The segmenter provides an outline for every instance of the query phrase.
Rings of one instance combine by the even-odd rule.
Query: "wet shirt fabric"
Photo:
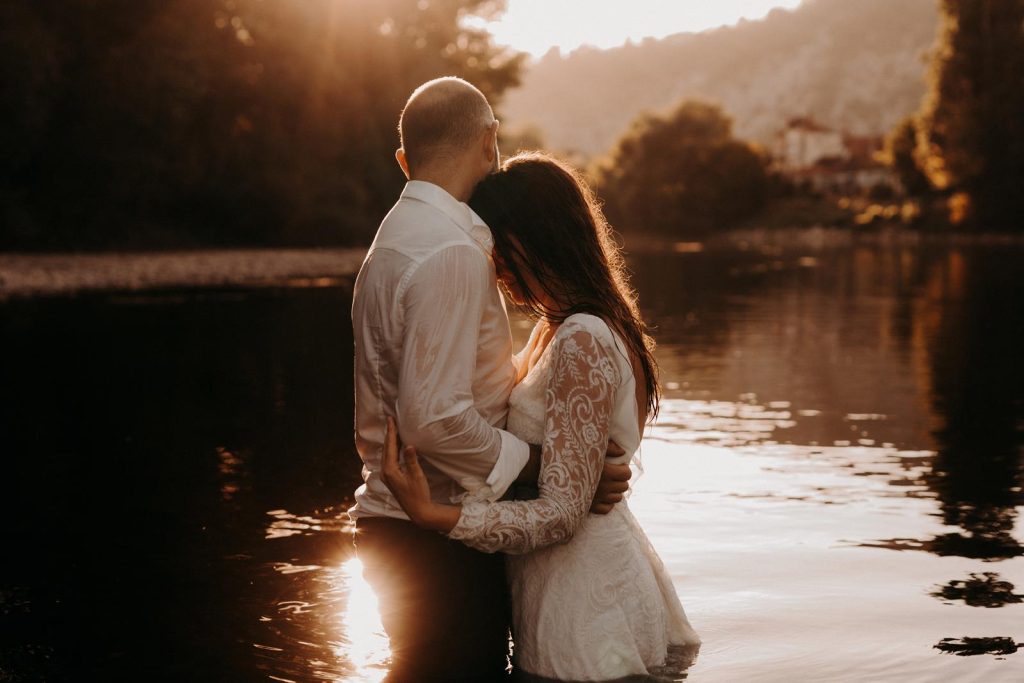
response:
[[[380,516],[408,519],[379,477],[386,418],[394,414],[402,441],[418,447],[435,502],[457,502],[467,491],[491,501],[503,495],[529,458],[529,445],[504,430],[508,398],[515,379],[508,315],[496,285],[490,229],[470,208],[433,183],[410,181],[378,230],[355,283],[352,312],[355,358],[355,442],[362,461],[364,484],[356,491],[355,504],[349,511],[352,517]]]

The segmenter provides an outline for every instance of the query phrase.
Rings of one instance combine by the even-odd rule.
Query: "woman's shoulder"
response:
[[[573,362],[582,363],[600,371],[611,385],[619,387],[629,375],[630,371],[625,356],[608,324],[601,318],[592,314],[578,313],[567,317],[560,325],[553,342],[558,348],[557,354],[563,357],[577,359]]]
[[[616,341],[616,337],[609,325],[601,317],[587,313],[577,313],[567,317],[561,324],[556,334],[556,339],[567,340],[581,333],[587,338],[591,338],[609,354],[613,354],[619,350],[619,345]]]
[[[608,325],[601,317],[587,313],[575,313],[565,318],[559,327],[557,335],[570,335],[576,332],[583,331],[589,332],[593,335],[602,339],[611,338],[611,331]]]

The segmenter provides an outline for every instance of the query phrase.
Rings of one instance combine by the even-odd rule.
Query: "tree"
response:
[[[672,237],[699,237],[747,218],[763,206],[769,184],[765,160],[749,145],[732,137],[732,121],[717,105],[687,100],[668,116],[643,115],[619,142],[608,160],[598,168],[598,186],[606,202],[606,213],[613,224],[624,230],[644,231]]]
[[[122,0],[68,0],[59,4],[0,0],[0,55],[5,66],[4,103],[0,111],[5,154],[0,161],[0,196],[5,200],[0,246],[41,248],[195,246],[222,244],[289,245],[365,243],[405,181],[393,158],[398,114],[412,88],[435,76],[458,75],[473,81],[496,105],[506,89],[517,84],[523,56],[495,46],[487,33],[464,25],[466,15],[491,16],[504,8],[501,0]]]
[[[927,137],[925,169],[933,183],[941,189],[966,195],[969,202],[968,217],[976,227],[988,229],[1024,230],[1024,102],[1024,0],[942,0],[943,26],[933,62],[932,86],[922,117]]]
[[[886,141],[885,157],[889,165],[896,174],[907,195],[911,197],[922,197],[933,190],[931,183],[919,160],[920,148],[920,122],[915,116],[908,116],[892,131]]]

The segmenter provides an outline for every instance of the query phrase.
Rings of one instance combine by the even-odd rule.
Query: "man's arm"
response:
[[[606,461],[590,508],[590,513],[601,514],[607,514],[613,509],[614,505],[622,501],[625,493],[628,489],[632,472],[628,464],[614,464]],[[607,457],[615,457],[624,453],[616,443],[610,442]]]
[[[493,284],[487,259],[475,246],[455,245],[442,250],[419,266],[406,285],[402,300],[405,324],[396,413],[401,440],[417,447],[424,459],[469,490],[482,491],[483,487],[489,487],[488,497],[500,497],[528,462],[529,448],[526,444],[507,432],[495,428],[480,416],[474,405],[473,385],[480,325]]]

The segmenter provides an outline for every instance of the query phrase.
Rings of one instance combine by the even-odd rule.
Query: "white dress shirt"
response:
[[[394,414],[402,441],[417,446],[434,501],[457,502],[467,491],[493,500],[503,495],[529,459],[529,445],[503,430],[508,410],[508,398],[515,381],[509,320],[495,280],[490,229],[471,209],[434,184],[411,180],[380,226],[355,283],[352,311],[355,355],[355,444],[362,460],[364,484],[356,491],[351,517],[382,516],[408,519],[379,477],[386,417]]]

